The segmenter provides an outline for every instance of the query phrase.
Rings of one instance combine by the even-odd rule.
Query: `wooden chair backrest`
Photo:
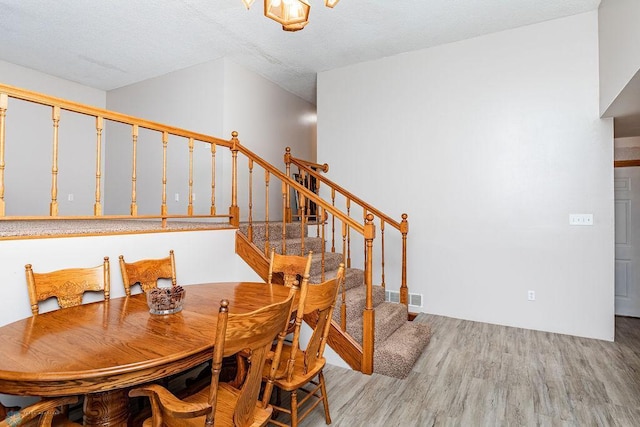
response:
[[[320,284],[309,284],[309,275],[304,276],[301,287],[293,339],[291,346],[290,358],[287,364],[287,376],[290,381],[292,379],[295,359],[298,351],[303,351],[300,347],[300,329],[304,315],[314,314],[318,316],[316,324],[304,350],[304,368],[306,373],[308,367],[313,366],[318,359],[322,358],[327,339],[330,329],[332,316],[338,292],[344,279],[344,264],[340,264],[339,268],[335,277]]]
[[[144,259],[129,263],[125,262],[123,254],[119,256],[119,262],[121,273],[126,295],[131,296],[131,287],[139,283],[143,292],[157,287],[157,283],[159,279],[170,279],[173,287],[177,285],[174,251],[170,249],[168,257],[157,259]]]
[[[7,407],[0,403],[0,421],[5,419],[6,418],[8,413],[10,412],[14,412],[20,410],[20,407]]]
[[[296,292],[292,289],[287,299],[280,303],[276,303],[249,313],[239,314],[229,313],[228,301],[222,300],[218,316],[216,336],[214,347],[212,366],[212,378],[209,395],[209,403],[214,410],[207,417],[208,421],[214,415],[217,402],[217,394],[219,379],[223,358],[242,352],[249,355],[250,361],[244,380],[239,387],[239,394],[233,417],[234,425],[245,426],[250,424],[259,394],[261,385],[263,367],[268,353],[276,336],[278,336],[278,346],[272,364],[277,367],[288,321],[292,311],[294,296]]]
[[[78,396],[68,396],[41,400],[18,411],[9,413],[7,417],[0,422],[0,427],[17,427],[26,425],[33,426],[51,426],[54,416],[61,414],[61,407],[67,405],[78,403]],[[68,423],[67,425],[73,425],[73,423]],[[37,419],[37,424],[33,422]]]
[[[109,258],[105,257],[102,265],[89,268],[72,268],[43,273],[34,273],[31,263],[25,266],[28,289],[32,313],[35,315],[39,313],[39,303],[53,297],[57,298],[59,308],[67,308],[82,304],[82,299],[85,292],[103,292],[105,301],[110,298],[110,271]]]
[[[277,254],[273,248],[272,250],[270,260],[267,284],[272,284],[273,273],[283,273],[284,285],[290,288],[296,279],[299,284],[301,279],[310,272],[312,256],[312,252],[310,251],[307,256],[285,255]]]

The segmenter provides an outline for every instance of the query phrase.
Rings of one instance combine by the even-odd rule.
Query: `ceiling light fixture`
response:
[[[298,31],[302,29],[308,24],[309,14],[311,6],[307,0],[264,0],[264,15],[282,25],[283,30],[288,31]],[[332,8],[340,1],[338,0],[325,0],[325,6]],[[255,0],[241,0],[248,10]]]

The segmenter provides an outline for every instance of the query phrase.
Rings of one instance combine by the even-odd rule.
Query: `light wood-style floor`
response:
[[[608,342],[467,321],[438,316],[421,314],[417,320],[431,323],[434,337],[409,376],[402,380],[377,375],[367,376],[335,366],[329,366],[325,369],[333,426],[562,426],[640,426],[640,319],[616,317],[616,342]],[[323,410],[317,408],[300,426],[324,426]]]

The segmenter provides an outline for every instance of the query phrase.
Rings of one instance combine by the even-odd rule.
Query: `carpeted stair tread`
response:
[[[302,243],[299,237],[295,238],[291,238],[285,239],[286,254],[293,255],[301,255]],[[309,251],[313,251],[315,253],[320,253],[322,250],[322,239],[314,237],[306,237],[304,243],[304,254],[306,255]],[[282,254],[282,239],[270,239],[270,248],[274,248],[278,254]],[[259,248],[263,249],[265,246],[265,240],[253,238],[253,243]]]
[[[383,302],[375,307],[375,346],[381,343],[397,329],[408,322],[408,314],[407,307],[401,304],[387,302]],[[349,320],[347,326],[347,331],[358,343],[362,344],[362,315],[357,319]]]
[[[362,283],[360,287],[347,290],[346,295],[346,314],[347,322],[354,321],[362,318],[362,314],[366,304],[366,289]],[[382,286],[374,285],[372,288],[373,304],[374,308],[383,303],[385,299],[385,290]],[[339,293],[333,315],[333,319],[340,324],[341,308],[341,304],[342,300],[341,293]]]
[[[338,269],[341,262],[343,262],[343,256],[339,253],[325,252],[324,257],[324,264],[325,272],[327,272]],[[310,277],[317,277],[321,275],[322,269],[322,254],[318,252],[312,255],[312,262],[310,270]]]
[[[376,345],[374,355],[374,372],[384,375],[399,378],[404,378],[410,373],[412,368],[424,349],[430,341],[431,335],[431,330],[429,324],[418,322],[407,322],[399,328],[382,343]]]
[[[347,268],[345,271],[345,288],[348,290],[354,288],[360,288],[364,286],[364,274],[363,270],[359,269],[351,268]],[[324,280],[328,280],[334,278],[337,273],[337,269],[329,271],[325,270],[325,275]],[[310,277],[310,283],[322,283],[322,275],[318,274]]]
[[[302,234],[303,231],[299,222],[286,223],[285,238],[299,238]],[[266,223],[262,222],[252,222],[252,232],[254,240],[265,240],[266,232]],[[269,222],[269,240],[282,239],[282,222]],[[238,228],[243,234],[248,235],[248,231],[249,223],[241,223]],[[304,235],[308,236],[308,227],[304,227]]]

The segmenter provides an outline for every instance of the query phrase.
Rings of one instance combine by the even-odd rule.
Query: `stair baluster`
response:
[[[270,174],[268,170],[265,170],[265,221],[266,225],[265,232],[265,242],[264,246],[265,252],[264,251],[265,257],[268,257],[270,252],[269,241],[270,234],[269,219],[269,194]]]
[[[99,116],[96,119],[96,185],[95,192],[94,215],[98,216],[102,215],[101,198],[100,188],[101,188],[100,181],[101,183],[101,152],[103,124],[103,118]]]
[[[210,215],[216,215],[215,189],[216,185],[216,144],[210,144],[211,148],[211,200]]]
[[[0,93],[0,216],[5,216],[6,214],[4,194],[5,194],[4,176],[5,166],[5,151],[6,127],[5,123],[6,119],[6,113],[8,106],[8,95],[4,93]]]
[[[131,201],[130,212],[132,216],[137,216],[137,145],[139,130],[137,123],[132,126],[132,147],[133,151],[132,156],[132,182]]]
[[[385,237],[384,230],[385,222],[381,217],[380,222],[381,245],[381,286],[386,289],[385,282]]]
[[[50,216],[58,216],[58,207],[57,196],[58,188],[57,184],[58,170],[58,142],[60,114],[60,107],[55,105],[52,109],[53,131],[53,147],[52,170],[51,202],[50,203]]]
[[[346,253],[347,255],[346,260],[346,264],[345,264],[347,268],[351,268],[351,247],[350,243],[351,239],[351,231],[349,226],[347,229],[347,244]],[[350,209],[351,201],[350,199],[346,199],[346,204],[347,216],[350,216]]]
[[[166,227],[166,216],[168,212],[167,207],[167,155],[168,135],[168,131],[162,132],[163,156],[163,161],[162,184],[162,202],[161,206],[162,224],[163,228]]]
[[[331,252],[335,254],[335,215],[332,215],[332,239]],[[335,190],[333,187],[331,190],[331,198],[332,206],[335,207]]]
[[[193,215],[193,160],[194,140],[191,136],[188,143],[189,151],[189,169],[188,192],[188,200],[187,215]]]
[[[253,204],[252,200],[253,196],[252,186],[253,176],[253,160],[249,158],[248,163],[249,175],[248,184],[249,188],[248,189],[248,235],[249,241],[253,243]]]

